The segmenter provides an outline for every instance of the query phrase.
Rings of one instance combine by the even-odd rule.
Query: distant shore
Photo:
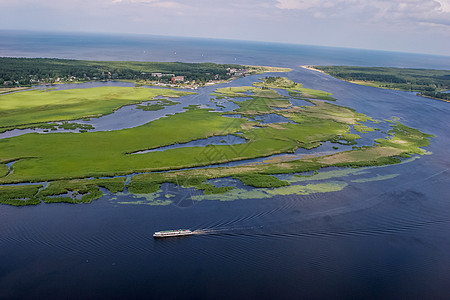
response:
[[[326,74],[324,71],[317,69],[312,66],[306,65],[302,65],[301,67],[305,69],[306,69],[319,72],[325,74]]]

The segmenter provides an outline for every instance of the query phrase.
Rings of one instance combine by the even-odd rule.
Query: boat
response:
[[[193,234],[194,233],[190,230],[183,229],[179,229],[177,230],[171,230],[155,232],[153,235],[154,238],[177,237],[180,236],[188,236]]]

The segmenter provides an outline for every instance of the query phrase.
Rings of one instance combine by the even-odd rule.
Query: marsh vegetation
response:
[[[384,139],[377,139],[372,147],[356,147],[352,150],[314,157],[306,157],[283,161],[273,161],[257,165],[239,165],[232,167],[201,167],[228,162],[269,156],[281,153],[294,153],[298,148],[312,149],[327,141],[347,145],[356,145],[360,135],[349,133],[353,125],[362,135],[371,132],[373,128],[361,122],[372,122],[374,127],[378,122],[363,114],[327,101],[334,101],[330,93],[306,89],[302,85],[280,77],[268,77],[252,86],[224,88],[218,89],[213,94],[239,106],[231,113],[240,114],[241,118],[229,118],[223,113],[192,105],[186,107],[186,111],[155,120],[141,126],[121,130],[83,133],[31,134],[0,140],[0,161],[3,171],[6,162],[15,161],[12,172],[0,172],[0,183],[39,182],[52,182],[45,188],[28,197],[30,201],[81,203],[88,203],[102,196],[101,186],[113,192],[123,191],[125,184],[124,178],[98,179],[105,176],[111,177],[136,173],[127,185],[128,191],[134,194],[156,193],[164,182],[187,188],[194,188],[206,194],[232,193],[233,186],[216,186],[208,180],[228,177],[240,180],[243,184],[254,187],[287,189],[290,183],[272,176],[276,174],[298,173],[314,171],[330,166],[355,167],[391,164],[401,162],[400,158],[415,154],[423,154],[431,136],[397,122],[390,123],[392,128]],[[86,107],[82,105],[76,113],[86,116],[86,108],[92,113],[95,108],[104,112],[126,103],[136,103],[162,94],[168,96],[182,96],[182,92],[158,89],[114,88],[106,90],[93,88],[84,90],[76,89],[69,90],[72,98],[98,97],[91,105]],[[205,138],[235,134],[247,142],[231,145],[225,144],[167,149],[163,151],[144,151]],[[257,120],[253,117],[276,114],[293,122],[265,123]],[[29,119],[30,115],[37,117],[32,109],[22,102],[18,118]],[[55,98],[56,90],[39,94],[43,103]],[[293,106],[289,101],[289,97],[305,99],[309,105]],[[52,119],[61,115],[61,109],[49,110]],[[278,93],[279,88],[288,91],[288,97]],[[107,100],[115,103],[106,108],[102,106]],[[7,114],[0,118],[0,123],[11,117]]]

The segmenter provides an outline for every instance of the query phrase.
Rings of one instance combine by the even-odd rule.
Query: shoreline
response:
[[[303,65],[302,68],[327,74],[337,79],[354,84],[382,89],[409,92],[415,92],[417,96],[446,102],[450,102],[447,96],[438,97],[442,91],[448,90],[450,82],[446,79],[449,71],[445,70],[431,69],[415,69],[388,67],[371,67],[349,66],[315,66]],[[432,95],[424,95],[428,91],[432,92]]]
[[[319,72],[324,74],[328,74],[323,71],[318,69],[317,69],[312,66],[308,65],[302,65],[299,67],[309,70]]]

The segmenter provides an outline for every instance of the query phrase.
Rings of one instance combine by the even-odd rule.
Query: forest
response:
[[[360,84],[374,86],[382,88],[395,89],[407,91],[418,91],[419,95],[443,100],[450,101],[450,93],[446,93],[450,88],[450,70],[420,69],[383,67],[366,67],[344,66],[315,66],[315,68],[324,72],[334,77],[344,80],[354,82]]]
[[[199,83],[203,83],[213,80],[224,80],[228,79],[233,75],[228,71],[231,69],[241,69],[245,66],[230,64],[200,63],[164,62],[100,61],[73,60],[65,59],[39,58],[20,58],[0,57],[0,87],[7,87],[30,86],[34,84],[44,83],[65,82],[76,82],[94,80],[157,80],[163,82],[168,82],[173,75],[180,76],[184,76],[186,81],[190,81],[194,80]],[[162,73],[157,75],[154,73]]]

